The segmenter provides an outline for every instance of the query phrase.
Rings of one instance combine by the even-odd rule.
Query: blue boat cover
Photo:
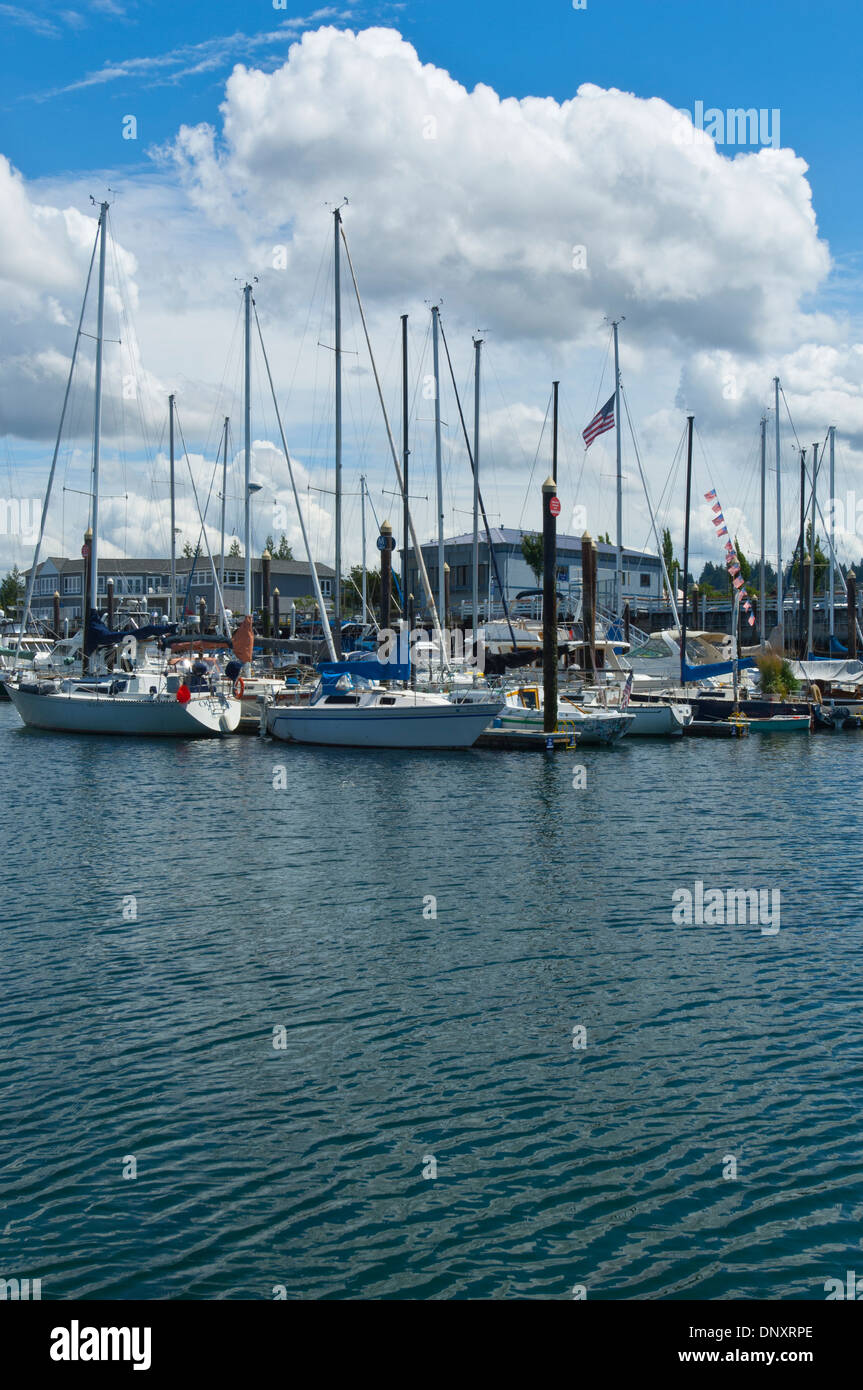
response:
[[[732,674],[736,663],[732,661],[713,663],[707,663],[693,666],[681,661],[681,683],[695,683],[716,676]],[[756,663],[753,657],[739,658],[736,664],[738,671],[754,667]]]
[[[317,670],[325,679],[330,677],[333,682],[342,676],[347,675],[369,681],[408,681],[410,677],[410,663],[387,663],[374,660],[362,660],[360,661],[324,662],[317,665]]]
[[[95,609],[91,609],[86,626],[84,648],[86,655],[90,655],[99,648],[117,645],[131,636],[142,641],[176,632],[176,624],[162,625],[148,625],[137,629],[131,628],[119,631],[110,631]]]

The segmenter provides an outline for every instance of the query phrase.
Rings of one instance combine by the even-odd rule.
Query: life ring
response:
[[[233,684],[232,691],[234,698],[240,700],[243,698],[245,687],[243,677],[237,677]]]

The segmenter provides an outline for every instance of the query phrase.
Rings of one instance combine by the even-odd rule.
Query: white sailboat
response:
[[[374,684],[361,678],[351,677],[349,686],[320,684],[307,705],[271,705],[267,713],[267,730],[274,737],[291,742],[382,749],[453,749],[470,747],[501,710],[500,700],[489,699],[469,704],[453,703],[442,695]]]
[[[178,678],[145,668],[139,673],[118,672],[109,679],[97,676],[89,680],[83,669],[80,679],[31,680],[21,679],[5,681],[7,693],[24,723],[33,728],[60,732],[183,737],[217,736],[234,732],[240,722],[241,702],[213,687],[194,692]],[[98,613],[99,469],[101,422],[106,247],[108,202],[101,203],[97,235],[99,255],[90,547],[89,552],[90,591],[84,595],[83,668],[91,654],[101,647],[118,647],[128,634],[110,633],[101,623]],[[30,608],[56,463],[77,355],[95,253],[94,245],[71,363],[21,625],[23,635]]]

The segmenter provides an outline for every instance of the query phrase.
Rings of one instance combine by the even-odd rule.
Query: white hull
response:
[[[469,748],[489,724],[500,707],[497,702],[473,706],[447,705],[424,707],[338,709],[321,706],[275,706],[268,711],[267,722],[268,732],[281,740],[311,744],[373,748],[426,749]]]
[[[667,737],[682,736],[684,727],[692,721],[691,709],[685,705],[643,705],[630,703],[626,712],[634,716],[634,722],[629,731],[629,737]]]
[[[39,694],[8,685],[8,692],[21,718],[28,727],[61,732],[106,734],[127,736],[185,737],[219,736],[234,732],[239,724],[241,708],[238,701],[221,696],[195,697],[184,705],[172,697],[132,697],[67,693]]]

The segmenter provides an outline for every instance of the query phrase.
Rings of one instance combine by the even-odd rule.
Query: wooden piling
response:
[[[445,561],[444,566],[444,613],[442,616],[445,629],[449,629],[451,625],[450,600],[450,566]]]
[[[551,734],[557,730],[557,700],[558,696],[557,679],[557,559],[556,532],[557,516],[560,507],[554,478],[548,477],[542,486],[543,548],[543,649],[544,733]]]
[[[852,568],[846,576],[847,592],[847,635],[846,642],[849,659],[853,660],[857,659],[857,632],[856,627],[857,605],[856,578],[855,572]]]
[[[89,623],[89,602],[91,578],[92,546],[93,532],[89,526],[85,532],[82,553],[84,561],[83,572],[82,611],[82,673],[86,674],[89,670],[89,657],[86,652]]]
[[[380,526],[380,536],[384,543],[380,546],[381,560],[381,588],[380,611],[380,625],[383,632],[389,632],[391,623],[392,587],[392,528],[389,522],[385,520]]]
[[[61,635],[60,602],[60,596],[59,591],[55,590],[53,596],[53,628],[55,637],[59,639]]]
[[[262,552],[262,591],[261,608],[263,631],[265,637],[270,637],[270,606],[271,584],[271,554],[267,548]]]
[[[585,675],[589,675],[592,680],[595,676],[595,615],[592,576],[593,557],[592,552],[592,538],[586,529],[581,539],[582,577],[582,600],[583,668]]]
[[[106,582],[107,614],[107,625],[109,629],[113,629],[115,610],[114,579],[109,577]]]
[[[272,609],[273,631],[275,637],[280,637],[280,615],[279,611],[280,603],[280,593],[277,587],[272,594]]]

